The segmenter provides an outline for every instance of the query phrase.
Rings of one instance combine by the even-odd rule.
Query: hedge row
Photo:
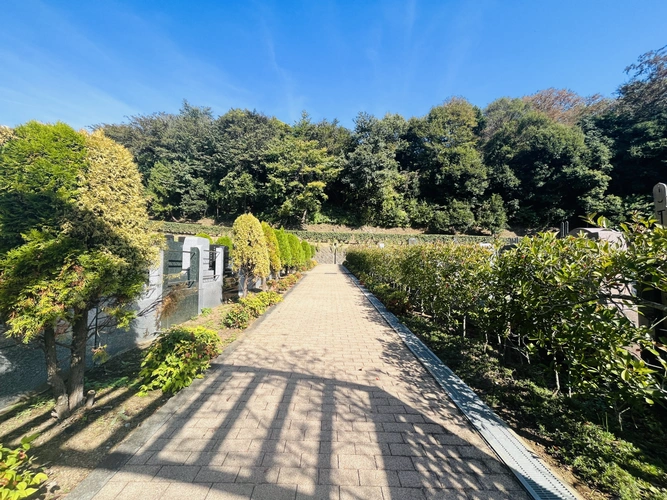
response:
[[[489,236],[461,235],[426,234],[405,234],[345,232],[328,232],[289,230],[288,232],[312,243],[325,243],[335,241],[346,243],[375,243],[383,242],[387,244],[402,245],[407,245],[409,240],[413,238],[419,243],[449,242],[469,244],[486,242],[491,243],[498,241],[505,243],[516,243],[519,238],[500,238]],[[205,233],[211,236],[231,235],[231,228],[217,225],[207,226],[201,224],[153,221],[151,225],[158,231],[171,234],[196,235],[200,233]]]
[[[624,313],[631,307],[640,306],[648,319],[662,306],[643,297],[633,296],[631,289],[634,284],[641,290],[649,286],[667,292],[667,229],[639,223],[624,229],[627,248],[576,236],[557,240],[556,235],[545,233],[533,238],[523,238],[514,249],[499,254],[477,245],[437,244],[379,249],[369,248],[348,251],[346,266],[398,312],[413,311],[427,316],[453,333],[471,336],[486,344],[496,345],[504,352],[517,353],[525,362],[542,365],[557,391],[599,399],[619,417],[627,411],[640,413],[644,405],[667,404],[665,339],[657,339],[651,326],[637,325]]]
[[[483,243],[493,243],[500,240],[504,243],[514,243],[518,241],[518,238],[498,238],[490,236],[458,235],[428,234],[402,234],[378,233],[334,232],[301,231],[296,230],[291,232],[295,234],[300,238],[316,243],[324,243],[336,241],[343,243],[354,244],[376,244],[381,242],[386,244],[399,245],[407,245],[410,239],[414,238],[419,243],[425,243],[448,242],[468,244]]]

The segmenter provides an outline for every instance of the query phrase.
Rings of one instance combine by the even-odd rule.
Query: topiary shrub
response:
[[[276,237],[278,242],[280,259],[282,267],[288,268],[293,266],[293,258],[289,241],[288,235],[283,228],[279,230],[275,231]]]
[[[215,241],[215,245],[224,246],[225,246],[230,249],[232,249],[233,245],[232,239],[228,236],[219,236]]]
[[[39,435],[36,434],[24,437],[21,441],[21,446],[15,449],[7,448],[0,444],[0,499],[5,500],[13,500],[26,498],[31,496],[39,490],[41,484],[48,479],[47,475],[34,467],[32,459],[26,452],[31,448],[31,442]]]
[[[245,214],[238,217],[235,221],[232,228],[234,246],[233,251],[233,260],[234,266],[238,271],[244,275],[242,295],[247,295],[247,286],[249,281],[252,281],[253,277],[265,278],[269,275],[270,269],[269,253],[264,233],[259,220],[251,214]]]
[[[208,240],[210,244],[213,244],[213,240],[211,236],[208,234],[203,232],[199,232],[195,234],[195,237],[199,237],[204,238]]]
[[[278,275],[282,266],[280,255],[279,243],[274,229],[266,222],[262,222],[261,224],[265,237],[269,256],[270,268],[271,273],[275,276],[279,276]]]
[[[160,389],[165,393],[175,393],[190,385],[195,378],[201,378],[203,373],[210,365],[210,360],[221,353],[221,340],[215,331],[201,327],[183,327],[177,326],[162,333],[151,345],[146,352],[139,375],[143,382],[139,392],[145,393],[151,390]]]

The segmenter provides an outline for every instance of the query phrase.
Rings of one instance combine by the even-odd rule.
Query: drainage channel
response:
[[[443,389],[494,451],[511,470],[529,494],[536,500],[579,500],[579,498],[542,463],[538,456],[527,449],[512,432],[509,428],[474,392],[471,388],[457,376],[418,338],[390,312],[385,307],[376,297],[360,284],[356,277],[346,270],[350,278],[387,322],[396,332],[421,363],[432,375]]]

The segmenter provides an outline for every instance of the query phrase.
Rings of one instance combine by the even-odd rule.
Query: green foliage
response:
[[[222,320],[222,325],[227,328],[243,329],[247,328],[252,318],[250,311],[241,304],[236,304],[225,315]]]
[[[255,111],[233,109],[216,119],[209,108],[192,106],[185,102],[178,114],[161,113],[131,117],[127,124],[102,125],[109,136],[131,149],[143,175],[151,214],[168,220],[197,219],[204,215],[227,220],[246,212],[261,214],[264,219],[297,227],[309,222],[394,227],[415,227],[452,232],[500,232],[506,222],[533,230],[553,226],[568,218],[573,228],[581,216],[595,211],[622,221],[638,198],[650,199],[651,188],[664,173],[667,71],[667,48],[647,52],[625,70],[630,78],[618,88],[617,98],[584,97],[566,89],[549,88],[519,99],[500,98],[481,110],[462,98],[452,98],[420,117],[357,115],[352,131],[326,119],[314,124],[306,112],[293,127]],[[0,129],[0,144],[10,144],[14,130]]]
[[[35,138],[86,147],[82,150],[85,160],[78,172],[66,174],[76,180],[76,185],[61,186],[67,176],[55,165],[64,160],[68,168],[73,168],[74,162],[58,153],[51,157],[49,149],[33,157],[35,163],[8,161],[3,154],[0,160],[2,197],[20,195],[26,200],[26,213],[45,210],[45,200],[55,204],[51,221],[25,218],[33,227],[24,227],[20,242],[14,239],[15,246],[0,257],[0,316],[7,318],[7,334],[17,336],[27,342],[39,334],[45,326],[62,320],[71,324],[102,296],[106,298],[107,312],[127,321],[122,308],[142,291],[147,271],[156,254],[155,239],[147,229],[148,220],[139,175],[128,151],[99,132],[82,136],[80,142],[72,142],[72,134],[61,124],[51,126],[31,123],[27,130],[18,131],[16,142],[28,144],[12,146],[17,149],[33,147]],[[50,182],[46,167],[53,166],[53,176],[64,176],[62,180]],[[24,179],[23,187],[11,183],[20,177]],[[35,196],[28,195],[28,189],[35,189]],[[7,222],[3,213],[0,218]]]
[[[25,242],[23,235],[35,228],[47,230],[58,230],[68,212],[77,188],[77,181],[86,164],[85,137],[63,123],[47,125],[32,121],[15,128],[9,140],[5,142],[0,150],[0,254],[18,246]]]
[[[306,261],[304,253],[303,248],[300,241],[298,237],[291,233],[287,233],[287,238],[289,245],[292,258],[292,267],[297,268],[304,265]]]
[[[33,459],[26,453],[30,450],[32,441],[37,438],[37,434],[21,438],[21,446],[15,449],[7,448],[0,444],[0,500],[14,500],[26,498],[34,495],[39,489],[40,485],[48,479],[47,475],[42,472],[33,465]]]
[[[221,236],[216,239],[215,243],[216,245],[225,246],[231,250],[233,247],[233,243],[232,239],[228,236]]]
[[[249,325],[250,321],[264,314],[269,307],[282,301],[282,297],[278,294],[274,292],[260,292],[240,299],[238,304],[234,305],[227,313],[222,321],[223,326],[230,328],[245,329]]]
[[[200,237],[208,240],[210,244],[213,244],[213,240],[211,236],[208,234],[204,232],[199,232],[195,234],[196,237]]]
[[[139,375],[143,383],[140,390],[145,393],[151,390],[159,389],[166,393],[175,393],[190,385],[195,378],[203,378],[202,374],[210,365],[210,361],[221,353],[221,340],[215,331],[201,327],[174,327],[159,335],[146,352]]]
[[[202,308],[201,311],[201,315],[205,317],[209,316],[212,312],[212,309],[210,308]]]
[[[279,254],[282,266],[289,268],[294,265],[294,260],[292,254],[291,247],[289,242],[288,235],[283,228],[275,232],[278,243],[279,250]]]
[[[349,232],[327,231],[329,232],[305,231],[294,230],[289,232],[294,234],[299,238],[317,243],[330,243],[334,241],[347,244],[375,245],[381,242],[394,245],[408,245],[409,239],[414,239],[419,243],[462,243],[466,244],[487,243],[492,243],[496,241],[496,238],[488,236],[462,235],[428,234],[403,234],[381,233]],[[514,242],[517,238],[498,238],[498,241],[509,243]]]
[[[326,183],[335,178],[338,172],[335,166],[334,160],[327,152],[325,148],[320,148],[316,141],[307,141],[291,136],[287,136],[279,140],[273,142],[266,153],[266,167],[268,175],[268,192],[278,207],[278,217],[284,221],[305,223],[310,221],[314,215],[319,212],[323,201],[327,198],[325,191]]]
[[[640,412],[646,404],[667,403],[667,391],[663,383],[667,370],[667,350],[655,339],[649,326],[637,326],[622,312],[633,306],[641,307],[645,317],[651,318],[650,310],[665,307],[658,303],[632,293],[633,285],[666,291],[667,229],[638,220],[622,227],[627,247],[581,237],[558,239],[550,233],[522,239],[516,247],[491,259],[490,250],[476,246],[452,245],[425,245],[403,248],[349,250],[346,263],[372,290],[379,289],[381,295],[388,296],[389,289],[405,292],[411,307],[432,318],[434,322],[456,333],[483,332],[485,343],[499,343],[503,350],[509,349],[552,373],[555,389],[603,400],[619,419],[626,411]]]
[[[233,224],[232,230],[234,246],[233,251],[233,260],[235,268],[246,276],[244,283],[246,288],[242,291],[244,296],[247,292],[247,282],[254,277],[266,278],[270,272],[270,266],[269,253],[264,232],[260,223],[252,214],[245,214],[238,217]]]
[[[196,235],[197,233],[204,232],[212,236],[217,236],[228,237],[231,233],[231,228],[220,226],[206,226],[201,224],[189,223],[163,222],[151,221],[150,226],[153,230],[169,234],[184,235]]]
[[[277,276],[283,266],[281,260],[279,244],[275,231],[267,222],[262,222],[262,229],[264,233],[269,254],[270,270],[272,274]]]
[[[662,444],[667,438],[659,416],[646,414],[643,419],[623,432],[614,421],[606,418],[604,405],[594,398],[568,398],[545,385],[544,374],[539,367],[509,360],[503,351],[482,342],[478,338],[455,335],[422,318],[403,318],[413,332],[420,336],[442,360],[490,405],[502,409],[505,418],[515,422],[523,432],[533,435],[547,443],[547,451],[572,471],[592,488],[624,500],[645,499],[667,499],[667,455]]]
[[[309,243],[305,241],[301,241],[301,244],[304,257],[304,263],[307,263],[312,257],[311,251],[311,247]]]

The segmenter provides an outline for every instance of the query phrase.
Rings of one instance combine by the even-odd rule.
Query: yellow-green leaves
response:
[[[269,252],[264,232],[258,219],[251,214],[245,214],[238,217],[235,221],[232,228],[233,240],[234,245],[233,252],[233,259],[234,267],[245,275],[246,279],[245,283],[247,287],[247,279],[254,277],[266,278],[270,272],[270,267]]]

